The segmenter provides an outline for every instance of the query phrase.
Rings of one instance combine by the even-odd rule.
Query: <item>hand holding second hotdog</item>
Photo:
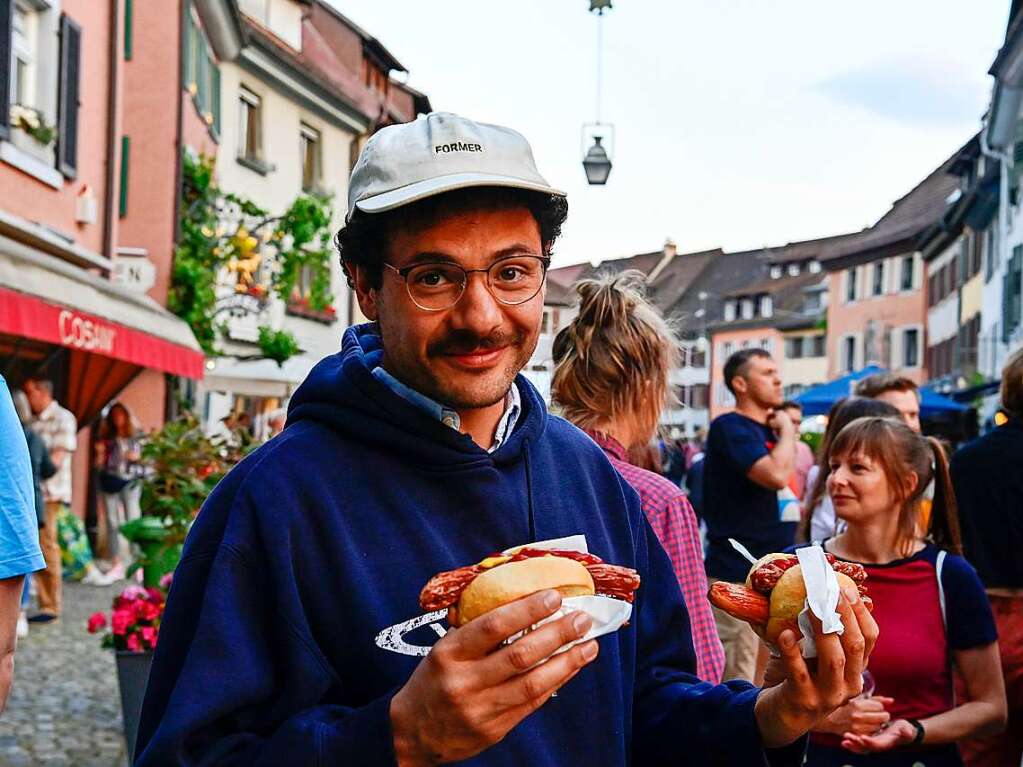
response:
[[[764,745],[771,748],[786,745],[820,724],[823,719],[861,693],[863,684],[862,675],[878,635],[878,627],[854,587],[844,588],[838,606],[844,628],[842,635],[822,633],[819,621],[813,619],[818,656],[815,671],[811,671],[802,655],[795,632],[787,628],[777,639],[781,658],[772,662],[772,674],[783,679],[780,684],[762,691],[756,702],[755,715]]]
[[[544,591],[499,607],[460,628],[450,630],[416,668],[406,685],[393,697],[390,712],[398,765],[431,765],[467,759],[500,741],[505,735],[597,656],[598,646],[593,639],[553,656],[559,648],[584,636],[593,622],[585,613],[575,612],[546,624],[506,647],[501,646],[505,639],[553,614],[562,604],[558,591]]]

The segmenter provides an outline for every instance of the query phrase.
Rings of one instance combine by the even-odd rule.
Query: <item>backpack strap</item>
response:
[[[946,550],[939,549],[936,558],[936,574],[939,598],[939,602],[943,625],[947,629],[946,601],[942,578],[942,572],[946,554]]]

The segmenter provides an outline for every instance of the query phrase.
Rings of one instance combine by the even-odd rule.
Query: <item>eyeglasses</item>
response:
[[[408,294],[417,307],[426,311],[441,311],[451,308],[460,300],[468,283],[469,275],[476,272],[485,274],[488,291],[499,302],[506,305],[518,305],[527,302],[539,293],[543,285],[550,258],[529,254],[501,258],[486,269],[467,270],[456,264],[443,262],[417,264],[400,268],[384,262],[385,266],[405,281]]]

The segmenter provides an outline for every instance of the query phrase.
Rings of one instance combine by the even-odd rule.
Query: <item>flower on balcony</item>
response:
[[[42,114],[36,109],[20,104],[13,104],[10,109],[10,126],[20,129],[39,143],[46,146],[52,143],[56,134],[54,126],[47,124]]]

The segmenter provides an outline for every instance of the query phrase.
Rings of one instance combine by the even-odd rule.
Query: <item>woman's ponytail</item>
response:
[[[934,497],[931,509],[927,533],[935,544],[955,554],[962,554],[962,548],[956,501],[950,473],[948,460],[942,443],[933,437],[925,437],[933,456],[934,478]]]

